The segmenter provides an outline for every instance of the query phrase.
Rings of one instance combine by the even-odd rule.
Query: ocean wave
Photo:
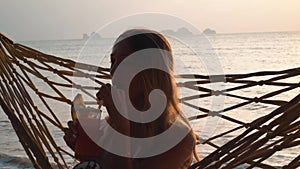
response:
[[[31,162],[28,158],[24,157],[22,157],[12,156],[0,153],[0,169],[34,169],[34,168]]]

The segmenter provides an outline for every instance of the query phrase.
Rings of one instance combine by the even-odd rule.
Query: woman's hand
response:
[[[100,101],[102,100],[106,108],[109,115],[109,117],[107,120],[108,123],[113,127],[120,132],[124,134],[129,135],[129,121],[124,117],[120,114],[115,106],[114,102],[117,98],[116,97],[113,101],[111,92],[112,88],[110,84],[104,84],[106,85],[102,85],[99,91],[96,95],[98,100]],[[120,99],[119,103],[122,102]]]
[[[96,95],[96,96],[98,100],[98,102],[103,102],[103,104],[106,108],[110,117],[111,118],[115,117],[114,116],[115,111],[116,113],[116,109],[113,103],[111,92],[111,85],[109,84],[105,84],[103,85],[102,85],[97,94]]]
[[[75,151],[75,148],[78,135],[78,130],[79,122],[77,121],[68,121],[68,129],[67,127],[64,131],[65,134],[64,137],[63,137],[67,145],[74,151]]]

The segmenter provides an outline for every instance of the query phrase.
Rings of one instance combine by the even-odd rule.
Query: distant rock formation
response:
[[[91,38],[96,39],[100,39],[101,37],[98,33],[92,32],[90,36]]]
[[[86,40],[90,37],[85,33],[84,33],[82,39],[84,40]]]
[[[216,33],[216,31],[209,28],[205,29],[205,31],[204,29],[203,34],[210,35],[215,35]]]
[[[84,40],[88,40],[89,38],[97,40],[95,39],[101,39],[101,36],[97,33],[96,32],[92,32],[90,36],[88,34],[84,33],[82,39]]]
[[[194,34],[186,28],[185,27],[181,27],[183,28],[179,28],[177,31],[169,30],[171,29],[161,31],[161,33],[166,34],[164,35],[179,36],[191,36]]]
[[[161,33],[167,35],[175,35],[175,31],[169,29],[167,30],[162,30]]]
[[[193,33],[186,28],[184,27],[180,28],[179,28],[176,33],[180,35],[193,35]]]

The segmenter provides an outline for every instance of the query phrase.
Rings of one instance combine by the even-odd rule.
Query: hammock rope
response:
[[[201,121],[215,115],[233,126],[207,138],[199,138],[198,147],[202,146],[211,150],[209,154],[200,154],[203,159],[193,164],[189,169],[204,168],[233,168],[239,166],[250,168],[256,167],[261,168],[295,168],[300,166],[300,156],[298,152],[282,166],[267,161],[286,149],[300,150],[300,67],[281,71],[265,71],[243,74],[212,75],[184,74],[175,76],[179,80],[178,87],[190,90],[190,95],[180,98],[181,103],[197,112],[192,116],[188,117],[191,122],[201,123]],[[15,43],[0,32],[0,101],[2,109],[9,119],[28,157],[32,161],[34,168],[70,168],[74,159],[73,153],[65,144],[62,139],[66,124],[64,117],[70,116],[69,110],[72,103],[70,93],[74,88],[87,96],[86,104],[96,105],[96,99],[93,93],[98,90],[101,85],[110,81],[109,69],[77,62],[46,54],[23,45]],[[195,104],[191,101],[213,98],[211,97],[223,96],[233,101],[225,104],[225,108],[221,110],[212,110],[203,104]],[[249,122],[238,118],[232,114],[244,113],[247,107],[265,105],[267,110],[247,110],[247,113],[256,113]],[[227,87],[223,90],[213,90],[209,84],[222,83]],[[270,89],[255,96],[246,93],[264,87]],[[86,83],[82,84],[75,81],[76,78],[94,82],[92,86]],[[238,133],[228,141],[223,143],[218,140],[234,135],[234,133]],[[56,103],[64,106],[63,110],[57,109]],[[295,96],[292,100],[291,93]],[[213,77],[214,81],[210,81]]]

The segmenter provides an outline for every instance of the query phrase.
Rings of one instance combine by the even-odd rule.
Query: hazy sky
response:
[[[127,1],[123,0],[111,0],[107,1],[97,0],[27,0],[0,0],[0,32],[6,34],[15,40],[63,39],[76,38],[81,38],[83,33],[90,33],[97,30],[100,27],[118,18],[138,13],[147,12],[156,12],[168,14],[181,18],[192,24],[200,30],[210,27],[214,29],[219,33],[254,32],[281,31],[300,31],[300,25],[299,19],[300,13],[300,0],[180,0],[152,0],[150,1],[136,0]]]

